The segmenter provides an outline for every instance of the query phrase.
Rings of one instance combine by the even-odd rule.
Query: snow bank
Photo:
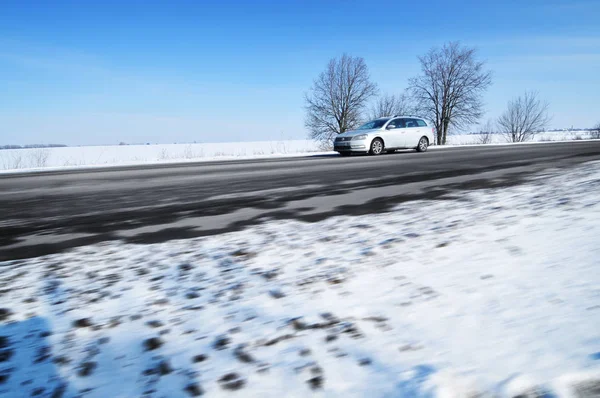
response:
[[[316,142],[309,140],[289,140],[283,141],[191,144],[147,145],[95,146],[0,150],[0,170],[52,168],[63,168],[89,166],[124,165],[196,161],[227,160],[232,159],[303,155],[319,152],[319,147]]]
[[[251,159],[331,154],[336,152],[323,152],[319,144],[311,140],[288,140],[282,141],[248,142],[201,144],[137,145],[111,146],[93,146],[0,150],[0,172],[51,170],[74,168],[172,163],[224,160]],[[589,132],[555,132],[539,134],[533,142],[544,142],[565,141],[590,138]],[[448,137],[448,146],[481,145],[481,135],[474,135],[452,135]],[[492,135],[490,144],[510,144],[500,135]]]
[[[495,134],[489,135],[489,142],[484,141],[484,136],[480,134],[461,134],[459,135],[449,135],[447,138],[447,145],[477,145],[485,143],[490,144],[506,144],[508,143],[505,137],[499,134]],[[588,131],[580,131],[548,132],[546,132],[537,134],[530,142],[555,142],[592,139],[590,131]]]
[[[456,194],[455,200],[409,202],[386,214],[333,218],[314,224],[275,220],[237,233],[147,245],[104,243],[35,259],[0,263],[0,396],[58,395],[65,397],[198,396],[238,396],[417,397],[597,397],[600,386],[600,273],[598,269],[600,254],[600,163],[596,162],[568,171],[548,172],[521,186]]]

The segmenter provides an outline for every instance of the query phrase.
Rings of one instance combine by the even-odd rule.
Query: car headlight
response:
[[[365,140],[367,137],[367,135],[365,134],[361,135],[358,135],[353,137],[352,140]]]

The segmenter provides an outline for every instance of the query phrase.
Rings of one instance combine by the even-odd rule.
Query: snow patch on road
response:
[[[520,186],[457,193],[452,200],[408,202],[389,213],[355,217],[338,217],[312,224],[295,221],[273,221],[238,232],[209,237],[146,245],[104,243],[44,257],[0,263],[0,396],[52,395],[96,397],[165,396],[239,396],[418,397],[597,397],[600,390],[600,240],[600,163],[594,162],[570,170],[546,171]]]

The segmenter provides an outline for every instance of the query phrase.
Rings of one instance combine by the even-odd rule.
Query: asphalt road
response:
[[[72,247],[116,239],[139,243],[148,243],[213,234],[236,230],[270,219],[292,218],[308,221],[317,221],[331,216],[363,214],[385,211],[407,200],[451,197],[456,190],[503,186],[520,183],[531,174],[550,167],[569,167],[575,164],[600,159],[600,141],[527,145],[447,148],[431,150],[426,153],[404,152],[376,157],[358,156],[347,158],[336,156],[124,167],[21,174],[0,174],[0,261],[37,256],[61,251]]]

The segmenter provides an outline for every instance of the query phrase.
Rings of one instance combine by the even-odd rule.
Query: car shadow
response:
[[[404,154],[417,153],[414,149],[404,149],[402,150],[397,150],[393,152],[385,152],[377,156],[374,156],[367,153],[353,153],[349,155],[343,155],[336,153],[337,154],[327,155],[318,155],[316,156],[329,157],[339,157],[343,158],[358,157],[374,157],[383,156],[400,155]]]
[[[340,154],[336,152],[333,152],[329,154],[321,154],[311,155],[308,157],[313,158],[331,158],[340,157]]]

